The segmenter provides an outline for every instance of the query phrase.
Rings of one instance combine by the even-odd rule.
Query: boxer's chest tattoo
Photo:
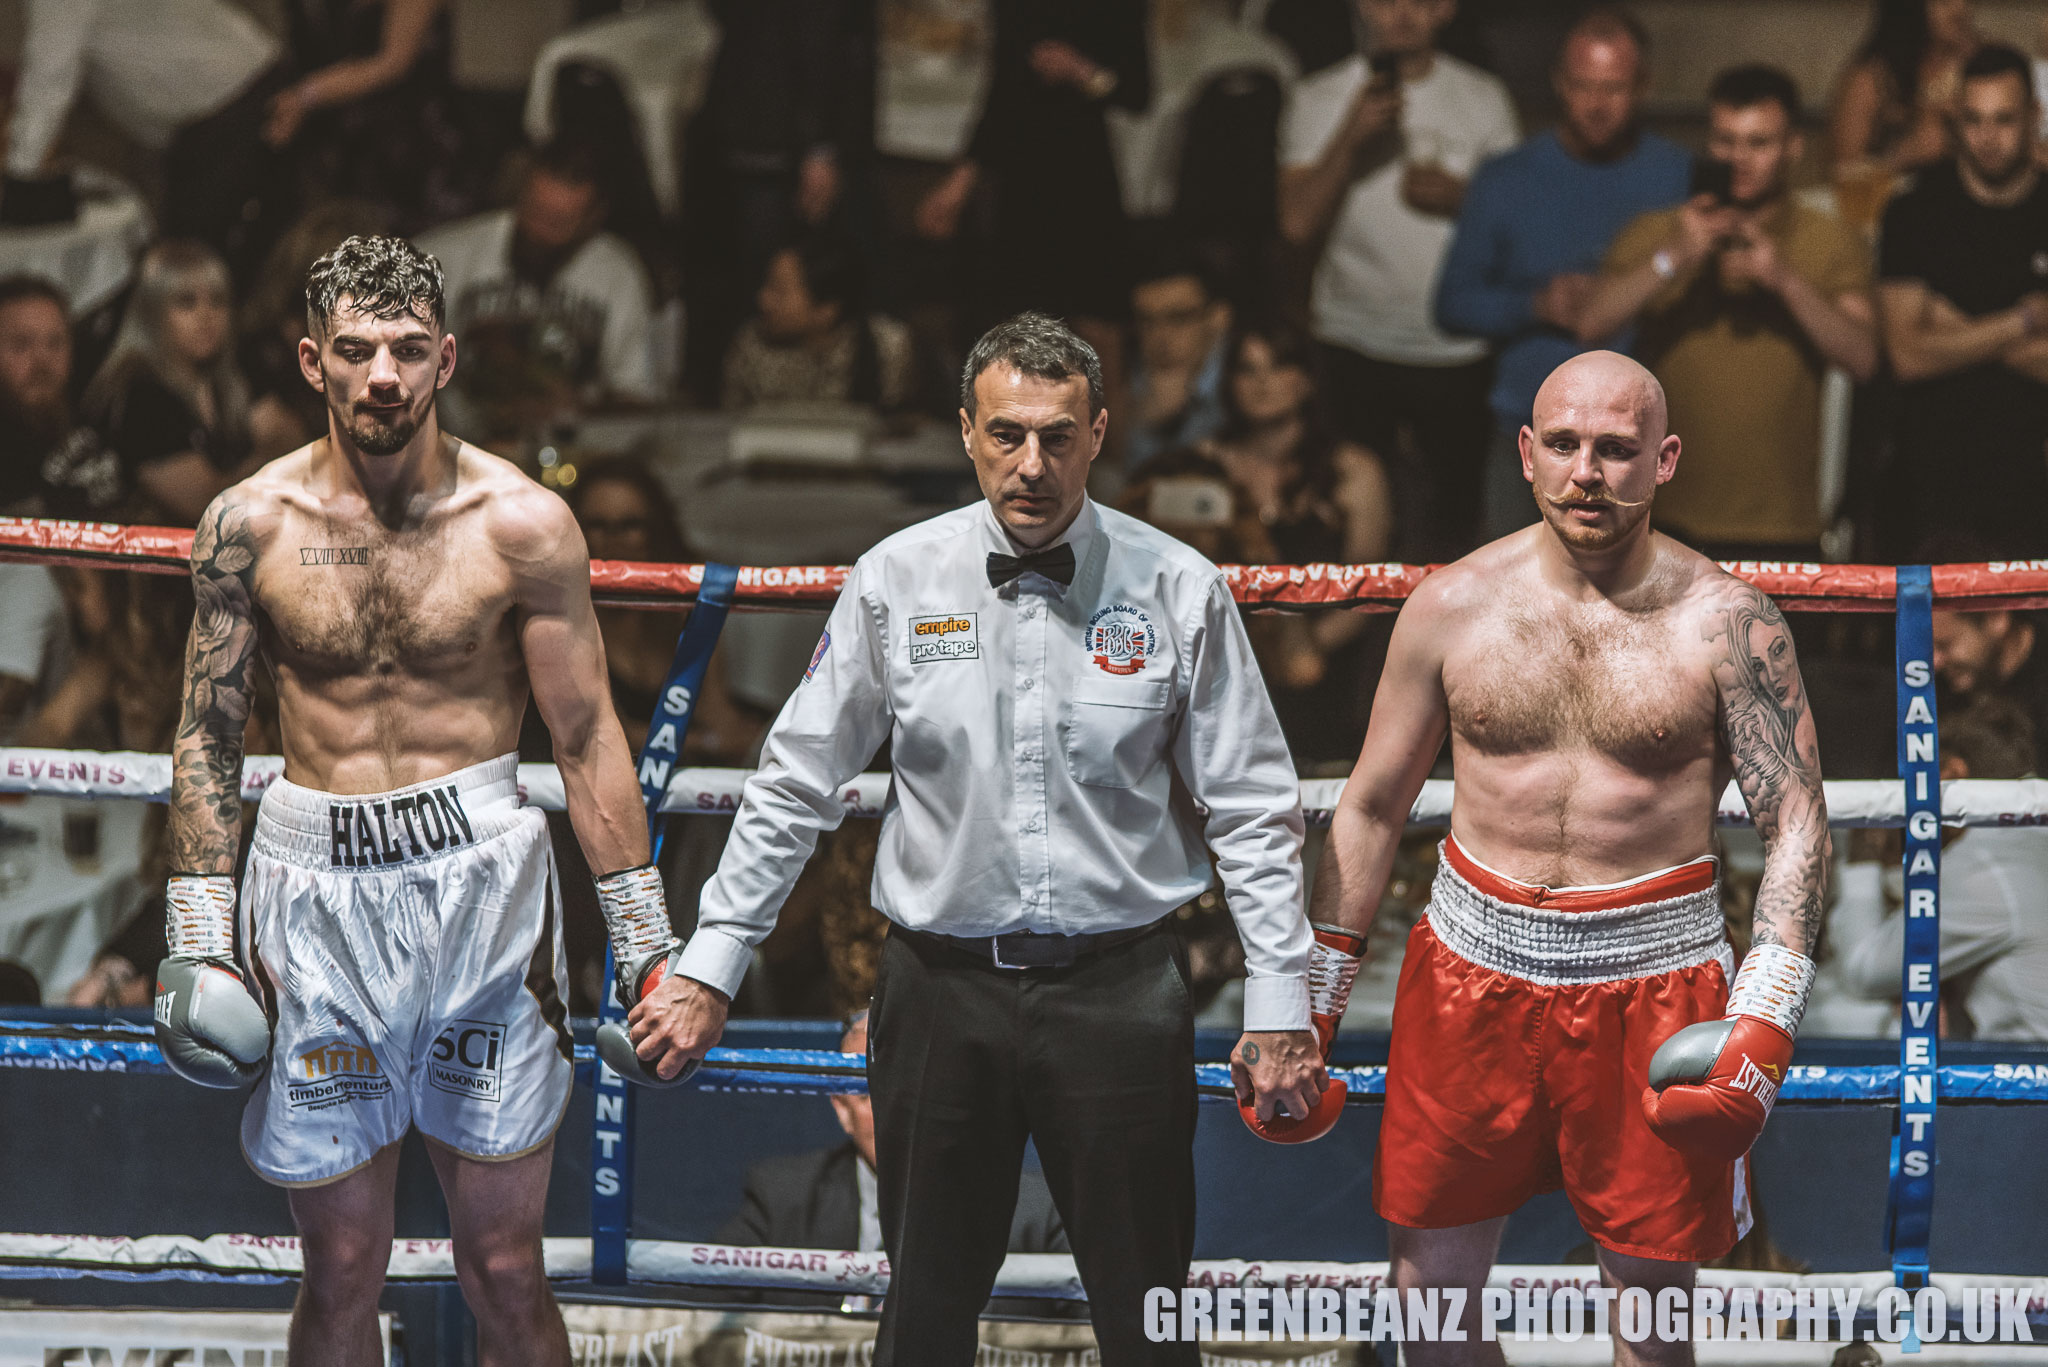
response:
[[[300,539],[297,561],[274,581],[265,606],[280,652],[303,667],[337,673],[429,672],[446,661],[472,656],[492,633],[496,616],[489,591],[473,574],[474,553],[459,536],[440,531],[411,531],[403,533],[312,535]]]
[[[1713,743],[1714,709],[1710,691],[1692,679],[1695,673],[1665,614],[1634,617],[1504,614],[1454,666],[1447,665],[1446,685],[1453,726],[1461,740],[1482,751],[1501,754],[1588,748],[1635,768],[1690,762]]]

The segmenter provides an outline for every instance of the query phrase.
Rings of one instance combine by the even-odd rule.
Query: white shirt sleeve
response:
[[[39,175],[49,151],[62,132],[83,77],[88,40],[100,8],[99,0],[27,0],[25,16],[26,30],[5,162],[7,174],[25,178]]]
[[[66,626],[65,606],[49,571],[40,565],[0,564],[0,674],[35,683],[42,679],[44,666]]]
[[[1243,1027],[1247,1030],[1302,1030],[1310,1024],[1306,971],[1311,935],[1305,913],[1302,856],[1304,827],[1294,766],[1234,601],[1220,576],[1202,602],[1190,642],[1189,690],[1185,715],[1174,743],[1174,763],[1191,796],[1206,810],[1205,834],[1247,957]]]
[[[646,401],[655,400],[658,391],[653,344],[651,286],[639,262],[624,245],[618,279],[607,293],[605,328],[601,348],[600,367],[609,397]]]
[[[814,664],[784,706],[767,736],[759,769],[745,784],[742,802],[717,870],[702,892],[697,929],[682,952],[678,972],[732,996],[741,983],[755,948],[773,928],[780,908],[813,851],[819,834],[837,827],[846,815],[839,794],[879,749],[893,722],[887,695],[885,623],[869,601],[863,567],[856,564],[829,618]]]
[[[1943,856],[1939,936],[1939,966],[1942,979],[1953,979],[1973,970],[2015,947],[2014,911],[2024,903],[1995,845],[1980,844],[1974,849],[1965,849],[1973,842],[1993,841],[2009,832],[1973,831],[1950,846]],[[1877,929],[1846,948],[1843,958],[1844,975],[1855,988],[1869,997],[1897,999],[1900,995],[1905,929],[1904,912],[1894,909]]]
[[[1473,170],[1489,158],[1516,147],[1521,140],[1519,122],[1505,86],[1490,76],[1485,79],[1488,97],[1482,104],[1483,115],[1478,142],[1478,153]]]
[[[1358,86],[1341,78],[1341,68],[1332,68],[1296,83],[1289,92],[1281,122],[1279,158],[1281,167],[1301,167],[1311,165],[1320,158],[1343,121]]]

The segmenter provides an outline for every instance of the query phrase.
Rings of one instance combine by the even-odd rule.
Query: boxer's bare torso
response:
[[[174,750],[172,858],[178,868],[201,873],[232,870],[240,821],[241,730],[250,706],[259,652],[276,678],[285,777],[308,788],[337,793],[377,793],[417,784],[515,750],[529,693],[551,730],[578,836],[596,866],[628,867],[644,858],[645,823],[626,745],[610,706],[602,646],[589,596],[587,550],[567,505],[503,460],[454,438],[436,434],[413,476],[377,499],[326,437],[284,457],[222,494],[201,519],[193,547],[195,623],[187,654],[185,716]]]
[[[1756,904],[1757,938],[1804,949],[1817,934],[1828,843],[1818,744],[1788,625],[1768,596],[1648,525],[1653,491],[1679,468],[1679,440],[1665,432],[1664,398],[1647,371],[1622,357],[1593,352],[1561,367],[1539,393],[1535,429],[1524,429],[1524,456],[1545,520],[1486,546],[1423,579],[1402,609],[1392,635],[1363,750],[1337,809],[1314,895],[1317,919],[1356,930],[1369,926],[1414,798],[1449,738],[1455,787],[1451,829],[1470,856],[1515,880],[1552,887],[1621,883],[1710,853],[1719,797],[1733,777],[1767,851]]]
[[[1695,858],[1710,851],[1714,810],[1731,772],[1719,728],[1721,709],[1715,671],[1727,659],[1728,615],[1750,590],[1695,553],[1661,537],[1652,567],[1639,583],[1614,597],[1576,592],[1545,578],[1535,550],[1541,526],[1486,547],[1432,578],[1418,615],[1441,645],[1441,687],[1456,779],[1453,832],[1472,856],[1520,880],[1551,886],[1612,883]]]
[[[529,688],[517,627],[522,563],[530,562],[539,539],[562,532],[567,509],[508,462],[447,436],[452,478],[442,487],[414,495],[389,523],[359,492],[325,480],[314,444],[274,462],[234,490],[220,517],[230,555],[244,543],[255,558],[246,576],[262,651],[276,678],[286,775],[302,785],[336,793],[379,792],[414,784],[513,750]]]

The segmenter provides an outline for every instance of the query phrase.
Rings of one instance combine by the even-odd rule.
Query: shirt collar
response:
[[[1085,562],[1098,528],[1098,513],[1092,498],[1084,494],[1082,504],[1070,526],[1061,536],[1040,549],[1046,549],[1063,542],[1072,547],[1077,568]],[[981,529],[984,550],[1014,556],[1031,553],[1012,539],[997,517],[991,504],[984,498],[981,504]],[[1055,583],[1055,587],[1063,593],[1069,586],[1060,586]]]

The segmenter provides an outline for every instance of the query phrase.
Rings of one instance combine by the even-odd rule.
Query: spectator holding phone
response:
[[[1449,559],[1468,549],[1476,529],[1481,467],[1490,425],[1486,397],[1492,371],[1484,338],[1452,336],[1438,326],[1432,307],[1438,276],[1471,175],[1482,161],[1516,143],[1519,131],[1506,89],[1495,77],[1436,50],[1437,35],[1455,14],[1456,0],[1357,0],[1372,56],[1354,55],[1299,82],[1282,122],[1278,225],[1287,241],[1318,254],[1310,313],[1341,434],[1388,457],[1406,543],[1397,548],[1406,559]]]
[[[1860,381],[1873,377],[1878,360],[1868,252],[1860,235],[1833,216],[1801,206],[1788,195],[1789,175],[1804,151],[1797,87],[1776,68],[1748,64],[1721,73],[1709,89],[1708,156],[1696,165],[1692,197],[1678,208],[1641,215],[1618,236],[1579,319],[1578,338],[1588,345],[1636,324],[1636,353],[1666,388],[1672,430],[1685,433],[1685,460],[1677,478],[1659,493],[1659,514],[1674,533],[1723,558],[1819,558],[1820,386],[1826,367],[1838,366]]]

